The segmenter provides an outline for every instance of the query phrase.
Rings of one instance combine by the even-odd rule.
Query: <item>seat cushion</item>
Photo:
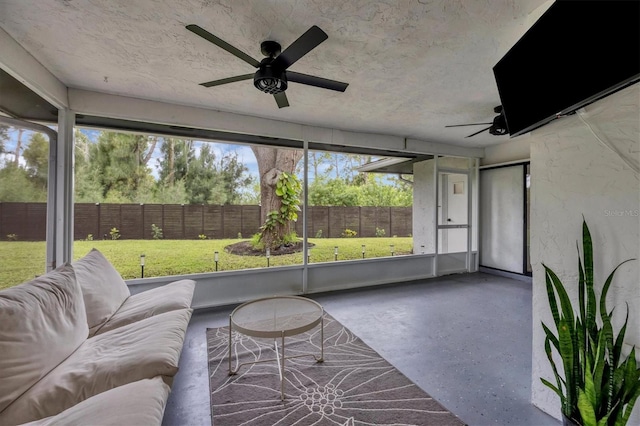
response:
[[[161,425],[166,404],[170,390],[160,377],[145,379],[111,389],[87,399],[55,416],[35,421],[21,426],[56,426],[79,425],[98,425],[105,426],[142,425],[146,426]]]
[[[71,265],[66,264],[33,280],[5,290],[0,291],[0,413],[4,410],[7,406],[73,353],[87,339],[88,331],[83,296]]]
[[[129,296],[115,314],[98,330],[96,334],[100,334],[131,323],[162,313],[174,310],[190,308],[195,287],[195,281],[191,280],[180,280],[146,291]]]
[[[179,360],[186,331],[192,312],[189,308],[164,313],[124,326],[88,339],[68,358],[7,407],[0,415],[0,424],[19,424],[55,415],[93,396],[114,388],[139,380],[161,376],[171,377],[177,373]]]
[[[86,318],[89,328],[89,336],[94,335],[96,331],[108,321],[130,295],[129,289],[119,273],[100,251],[94,248],[84,257],[72,263],[76,273],[76,277],[83,293],[86,311]]]

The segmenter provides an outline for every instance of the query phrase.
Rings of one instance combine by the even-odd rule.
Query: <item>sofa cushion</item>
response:
[[[121,276],[101,252],[94,248],[84,257],[72,263],[76,273],[76,278],[82,289],[85,303],[87,320],[90,336],[94,335],[97,330],[108,321],[130,295],[129,289]]]
[[[191,280],[180,280],[149,290],[129,296],[115,314],[96,332],[98,334],[162,313],[174,310],[190,308],[195,287],[195,281]]]
[[[7,407],[0,415],[0,424],[19,424],[55,415],[95,395],[128,383],[157,376],[172,376],[176,374],[185,334],[192,310],[184,309],[160,314],[87,339],[73,354]]]
[[[21,426],[52,426],[85,425],[118,426],[129,425],[133,426],[138,425],[144,426],[161,425],[166,404],[170,389],[159,376],[152,379],[145,379],[111,389],[87,399],[55,416],[35,421]]]
[[[8,289],[0,291],[0,413],[4,410],[7,406],[73,353],[87,338],[88,330],[82,293],[75,276],[73,269],[68,263],[58,268],[32,280]]]

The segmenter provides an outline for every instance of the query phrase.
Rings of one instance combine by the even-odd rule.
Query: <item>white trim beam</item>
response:
[[[351,147],[362,147],[415,154],[436,154],[450,156],[479,158],[484,156],[484,148],[471,148],[428,142],[391,135],[356,132],[292,123],[264,118],[142,99],[76,89],[69,89],[70,108],[80,114],[192,128],[303,141]]]
[[[67,87],[7,33],[0,28],[0,66],[3,70],[32,90],[51,104],[58,108],[65,108],[69,106],[67,91]]]

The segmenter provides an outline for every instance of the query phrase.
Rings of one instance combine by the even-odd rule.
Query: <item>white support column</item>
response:
[[[433,258],[433,275],[438,277],[438,256],[439,252],[438,248],[439,242],[438,228],[439,218],[439,211],[438,206],[439,200],[438,196],[440,183],[439,180],[439,167],[438,160],[439,156],[435,154],[434,158],[433,179],[434,183],[433,190],[434,200],[436,207],[434,210],[434,219],[433,230],[435,254]]]
[[[308,291],[308,240],[307,242],[308,234],[307,230],[308,210],[308,140],[305,135],[303,142],[303,148],[304,152],[303,159],[303,171],[304,175],[303,180],[303,207],[302,211],[303,233],[303,265],[305,265],[303,272],[303,287],[302,291],[305,295]]]
[[[56,171],[55,196],[55,256],[56,266],[60,266],[65,262],[71,262],[73,258],[73,252],[74,188],[74,135],[75,113],[67,109],[60,109],[58,115],[58,135]]]

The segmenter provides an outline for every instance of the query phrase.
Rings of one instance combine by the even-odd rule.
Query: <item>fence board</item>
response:
[[[197,239],[199,235],[203,234],[203,217],[204,205],[184,205],[184,223],[185,235],[182,237],[185,239]]]
[[[237,238],[240,233],[243,238],[249,238],[258,231],[260,224],[260,206],[232,205],[173,205],[101,204],[79,203],[74,205],[74,239],[83,240],[91,233],[95,239],[105,238],[110,239],[110,230],[115,227],[120,231],[121,239],[152,239],[152,223],[161,228],[165,239],[195,239],[202,233],[210,239]],[[376,228],[385,229],[385,236],[412,236],[412,207],[372,207],[310,206],[308,214],[308,234],[312,239],[322,231],[321,237],[339,238],[346,229],[356,231],[358,237],[376,237]],[[46,203],[0,203],[0,239],[6,240],[8,234],[16,234],[19,241],[44,241],[46,237]],[[302,216],[294,226],[298,235],[302,235]]]
[[[163,235],[165,239],[184,239],[183,216],[183,205],[163,205],[163,226],[161,227],[163,231]]]
[[[121,224],[119,230],[120,230],[121,238],[128,239],[143,239],[143,223],[142,206],[138,204],[121,204]]]
[[[208,238],[213,239],[220,239],[224,238],[223,210],[223,206],[217,205],[208,205],[204,207],[204,233]]]

